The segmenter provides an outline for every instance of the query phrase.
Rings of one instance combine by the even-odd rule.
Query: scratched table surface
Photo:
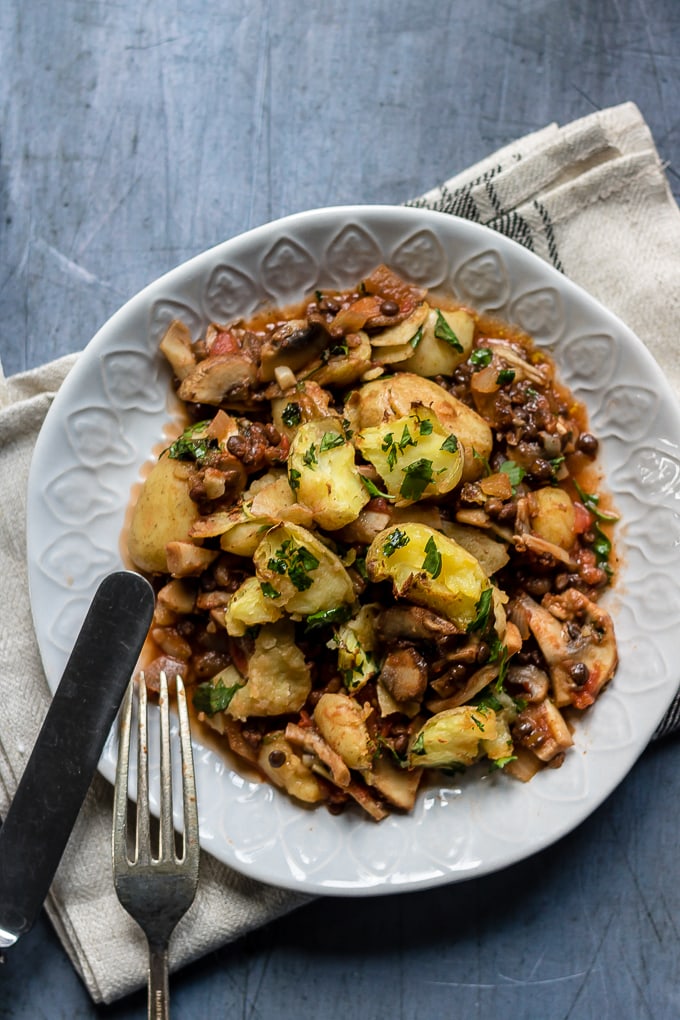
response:
[[[636,101],[652,130],[676,197],[680,192],[680,3],[676,0],[390,0],[320,0],[316,3],[218,0],[147,0],[142,4],[93,0],[5,0],[0,9],[0,357],[8,375],[84,346],[100,325],[142,286],[199,251],[255,225],[300,210],[333,204],[400,202],[420,193],[522,134],[628,100]],[[574,833],[531,859],[486,878],[388,899],[322,899],[181,971],[170,982],[176,1017],[309,1018],[463,1018],[509,1016],[517,1020],[660,1020],[680,1017],[680,745],[673,739],[649,749],[611,798]],[[0,968],[1,1018],[137,1018],[146,1015],[142,992],[109,1007],[94,1006],[44,916]]]

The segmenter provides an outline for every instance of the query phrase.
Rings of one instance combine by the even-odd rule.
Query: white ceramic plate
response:
[[[679,677],[677,623],[680,570],[680,414],[664,376],[636,336],[590,297],[524,248],[485,228],[448,215],[409,208],[363,206],[311,211],[263,226],[205,252],[156,281],[127,303],[94,337],[56,397],[37,444],[30,474],[28,501],[28,548],[31,596],[37,636],[49,684],[54,691],[97,583],[108,571],[121,568],[120,535],[131,492],[169,417],[169,374],[156,347],[170,319],[183,318],[196,338],[210,320],[224,321],[266,305],[284,305],[320,286],[349,286],[382,260],[421,286],[449,288],[464,301],[520,325],[556,357],[563,379],[588,406],[593,429],[602,441],[602,463],[622,520],[617,539],[624,566],[605,603],[614,616],[622,660],[614,682],[578,727],[575,747],[560,770],[542,772],[527,786],[500,775],[469,774],[423,792],[412,816],[393,816],[378,825],[351,811],[339,817],[298,807],[267,784],[246,781],[196,736],[195,749],[202,844],[211,854],[240,871],[267,882],[312,893],[355,895],[401,891],[479,876],[522,859],[561,837],[589,815],[623,778],[645,746],[674,695]],[[116,739],[112,735],[99,766],[110,781],[115,773]]]

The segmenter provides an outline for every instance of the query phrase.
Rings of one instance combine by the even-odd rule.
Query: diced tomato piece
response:
[[[222,331],[216,335],[210,347],[209,355],[214,356],[228,354],[237,352],[240,348],[237,339],[229,331]]]
[[[575,534],[581,534],[586,531],[592,526],[594,519],[592,514],[578,501],[573,502],[575,514],[574,528]]]

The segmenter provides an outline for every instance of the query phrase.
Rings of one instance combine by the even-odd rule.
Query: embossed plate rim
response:
[[[600,433],[604,427],[603,463],[624,521],[620,540],[626,559],[619,582],[606,601],[622,627],[622,666],[614,684],[578,728],[576,747],[561,770],[543,773],[525,787],[500,776],[474,775],[424,791],[412,816],[393,816],[379,826],[350,814],[338,817],[298,807],[267,785],[248,782],[194,736],[203,847],[219,859],[251,877],[299,891],[340,895],[370,895],[422,888],[482,875],[515,862],[559,839],[589,815],[621,781],[644,748],[675,693],[672,628],[664,625],[663,600],[677,594],[679,546],[656,548],[644,525],[649,504],[677,528],[675,474],[667,481],[663,471],[677,468],[680,411],[662,372],[633,332],[592,298],[524,247],[482,226],[441,213],[408,207],[343,206],[300,213],[259,227],[196,256],[143,289],[106,322],[86,348],[53,402],[38,440],[29,475],[27,528],[30,596],[38,642],[50,689],[54,690],[88,602],[102,574],[121,565],[118,542],[130,490],[138,478],[140,466],[163,436],[168,378],[149,333],[154,322],[199,295],[200,310],[213,301],[206,293],[212,274],[226,262],[247,274],[270,258],[271,280],[295,268],[292,256],[323,263],[330,244],[350,228],[369,232],[388,262],[410,239],[414,273],[427,266],[428,252],[444,252],[447,278],[462,279],[463,266],[484,254],[504,272],[505,300],[492,305],[500,316],[521,308],[520,298],[534,293],[534,315],[549,305],[542,342],[554,349],[558,364],[583,336],[603,335],[612,366],[603,394],[570,366]],[[636,423],[615,400],[614,391],[621,384],[657,400],[640,436],[634,434]],[[638,593],[651,571],[659,587],[660,603],[646,613]],[[117,748],[113,734],[100,761],[100,772],[112,782]],[[639,689],[638,672],[647,655],[657,655],[658,676]],[[631,434],[639,462],[630,475]],[[149,376],[129,371],[142,358]],[[103,442],[101,464],[95,455],[97,436]],[[276,290],[269,297],[275,301],[294,296]]]

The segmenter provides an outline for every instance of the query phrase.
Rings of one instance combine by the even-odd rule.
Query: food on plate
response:
[[[220,735],[234,754],[298,801],[339,812],[353,802],[378,821],[393,810],[410,811],[425,778],[481,764],[527,782],[543,767],[559,767],[573,743],[572,728],[614,675],[618,654],[612,620],[599,603],[616,570],[611,534],[616,515],[607,508],[597,469],[598,441],[588,429],[585,409],[557,379],[553,361],[518,329],[421,289],[382,264],[351,289],[321,289],[294,308],[264,312],[248,321],[212,325],[196,340],[182,322],[172,322],[161,344],[186,416],[180,436],[163,452],[145,480],[133,511],[128,536],[130,558],[156,585],[156,610],[143,672],[152,690],[162,670],[191,686],[197,718]]]

